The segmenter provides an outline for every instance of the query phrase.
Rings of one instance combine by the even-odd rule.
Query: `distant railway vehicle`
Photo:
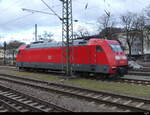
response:
[[[86,73],[87,74],[101,75],[102,74],[107,76],[111,76],[116,75],[122,76],[127,73],[128,62],[127,58],[125,54],[121,48],[119,42],[112,40],[108,40],[93,38],[94,39],[86,40],[74,40],[72,44],[70,44],[70,64],[72,64],[72,68],[73,72],[80,74]],[[66,49],[67,47],[62,46],[61,42],[57,43],[45,42],[35,42],[28,45],[23,45],[19,47],[19,50],[16,59],[16,65],[17,67],[27,69],[27,68],[36,69],[54,70],[57,71],[65,71],[66,57]]]

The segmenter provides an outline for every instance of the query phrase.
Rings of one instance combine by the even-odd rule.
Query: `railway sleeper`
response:
[[[125,105],[126,105],[126,104],[125,103]],[[137,107],[137,109],[138,109],[138,108]],[[143,108],[143,110],[144,110],[144,109]]]

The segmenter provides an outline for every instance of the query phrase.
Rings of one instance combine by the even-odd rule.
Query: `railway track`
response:
[[[60,107],[54,104],[46,102],[42,100],[36,98],[14,90],[3,85],[0,85],[0,112],[72,112],[68,110]]]
[[[109,82],[113,82],[126,83],[136,84],[146,86],[150,86],[150,79],[149,81],[147,80],[136,79],[126,78],[112,79],[104,79],[98,78],[98,80]]]
[[[142,71],[130,71],[129,70],[128,75],[137,75],[150,76],[150,72],[141,70]]]
[[[123,78],[115,79],[110,79],[104,78],[104,79],[100,77],[95,77],[97,78],[93,77],[89,78],[88,76],[88,79],[94,79],[110,82],[116,82],[129,83],[142,85],[146,86],[150,86],[150,80],[148,81],[149,80],[135,79],[129,78],[131,79],[127,78]],[[130,70],[129,75],[141,75],[150,76],[150,72],[146,72],[140,71],[142,72],[136,71],[131,71]],[[64,73],[60,72],[52,72],[54,71],[50,72],[51,74],[56,75],[64,76]],[[2,75],[7,75],[5,74],[0,74],[0,75],[4,76]],[[49,74],[48,71],[47,74]]]
[[[133,79],[129,78],[131,79],[127,78],[123,78],[115,79],[110,79],[99,77],[94,78],[96,77],[88,77],[88,79],[94,79],[110,82],[116,82],[129,83],[142,85],[146,86],[150,86],[150,79],[149,81],[147,80]],[[129,71],[129,75],[139,75],[150,76],[150,72],[138,71]],[[50,73],[54,75],[57,75],[64,76],[64,73],[60,72],[55,72],[51,71]],[[47,74],[49,74],[48,71]]]
[[[83,88],[74,86],[57,83],[45,81],[42,81],[34,79],[22,77],[6,75],[2,75],[1,73],[0,78],[0,80],[3,80],[16,83],[18,84],[25,85],[43,90],[50,92],[53,92],[70,96],[75,97],[86,100],[90,102],[94,102],[94,103],[98,104],[99,107],[104,107],[112,109],[118,111],[127,111],[125,112],[136,111],[146,112],[150,111],[150,99],[148,99],[136,97],[125,95],[118,94],[114,93],[101,91],[97,91],[92,89]]]
[[[134,79],[123,78],[117,81],[120,82],[124,82],[129,83],[138,84],[146,86],[150,86],[150,81],[146,80],[142,80]]]

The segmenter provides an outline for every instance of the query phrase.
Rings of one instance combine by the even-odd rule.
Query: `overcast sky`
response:
[[[3,43],[4,41],[17,40],[23,41],[28,43],[33,41],[34,39],[34,25],[37,24],[38,26],[38,34],[42,34],[44,30],[45,31],[51,32],[54,34],[53,38],[57,41],[61,41],[61,21],[55,16],[46,14],[38,13],[33,13],[33,14],[30,12],[22,11],[22,8],[32,9],[34,10],[38,10],[51,13],[51,11],[43,4],[41,0],[0,0],[0,42]],[[116,16],[116,18],[119,18],[120,14],[122,14],[128,11],[135,12],[139,12],[150,4],[150,0],[73,0],[73,18],[79,20],[78,22],[74,23],[74,31],[75,31],[81,28],[85,28],[86,29],[92,33],[96,33],[97,31],[97,27],[96,23],[98,18],[103,14],[104,14],[104,10],[110,11],[111,13],[112,14]],[[62,3],[58,0],[43,0],[52,8],[56,11],[58,15],[62,16]],[[85,9],[85,6],[87,6],[87,9]]]

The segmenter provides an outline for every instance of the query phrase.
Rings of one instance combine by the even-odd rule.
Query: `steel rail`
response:
[[[140,107],[143,105],[142,103],[146,104],[150,104],[150,100],[149,99],[134,97],[126,95],[122,95],[108,92],[92,90],[93,89],[88,89],[79,87],[75,87],[68,85],[56,83],[49,82],[45,81],[41,81],[42,84],[43,83],[48,85],[41,85],[43,84],[37,85],[37,83],[41,83],[40,82],[40,80],[38,80],[32,79],[32,82],[34,81],[36,83],[31,83],[27,82],[23,81],[25,82],[19,80],[15,80],[9,79],[5,77],[5,78],[0,77],[1,80],[5,80],[16,83],[21,84],[22,84],[36,88],[38,88],[42,90],[51,91],[58,93],[60,93],[66,95],[70,95],[82,98],[82,99],[86,99],[92,101],[94,101],[100,103],[105,103],[110,104],[114,106],[119,106],[117,107],[129,109],[132,111],[150,111],[150,109],[148,108],[144,108]],[[110,96],[114,98],[120,98],[127,101],[128,103],[128,100],[134,101],[140,106],[138,107],[135,106],[137,105],[132,106],[134,105],[119,103],[111,101],[113,100],[108,100],[105,98]],[[103,99],[97,98],[95,98],[99,95],[104,95],[104,97]],[[87,94],[91,94],[89,93],[93,93],[97,96],[87,96]],[[81,93],[85,92],[84,93],[86,94],[79,94]],[[26,80],[31,80],[31,78],[29,79]],[[25,80],[26,78],[22,78]],[[15,76],[16,78],[18,77],[16,76]],[[20,77],[19,79],[21,79]],[[75,90],[77,91],[74,91]],[[138,102],[140,103],[137,103]]]
[[[0,85],[0,98],[2,101],[3,102],[7,104],[8,105],[7,109],[10,105],[11,107],[11,112],[13,108],[13,111],[20,112],[24,112],[28,111],[26,112],[73,112],[69,110],[58,106],[52,103],[47,102],[34,97],[17,91],[7,87],[3,85]],[[12,103],[19,105],[17,106],[21,106],[27,109],[25,110],[27,111],[24,111],[23,109],[23,111],[12,106]],[[45,108],[40,108],[43,107]]]
[[[1,108],[0,112],[21,112],[19,110],[12,106],[8,103],[1,99],[0,100]]]

